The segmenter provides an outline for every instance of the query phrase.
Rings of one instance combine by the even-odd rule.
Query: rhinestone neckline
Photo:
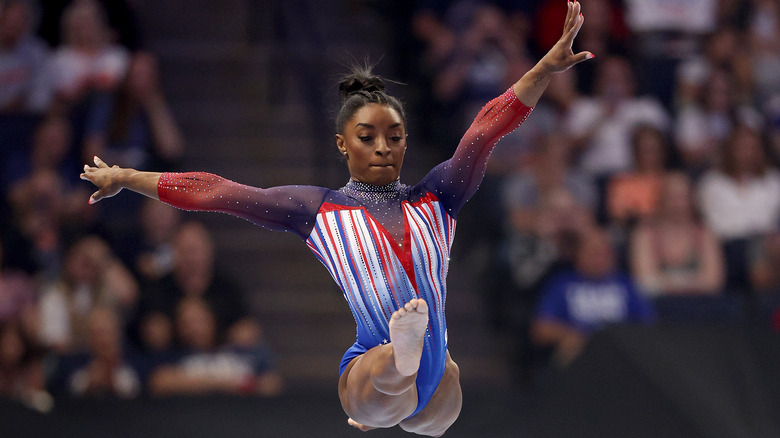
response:
[[[385,185],[375,185],[361,182],[350,179],[347,183],[341,190],[344,193],[354,198],[373,201],[388,200],[398,197],[401,191],[402,186],[399,180],[397,180]]]

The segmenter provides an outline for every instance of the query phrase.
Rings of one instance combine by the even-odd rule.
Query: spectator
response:
[[[574,103],[564,124],[566,130],[573,139],[575,147],[581,151],[580,168],[591,177],[603,179],[615,173],[629,169],[631,164],[631,134],[637,125],[646,124],[665,132],[668,128],[669,116],[656,99],[636,97],[634,76],[632,68],[627,59],[618,57],[609,57],[600,64],[596,77],[594,97],[586,97]]]
[[[752,238],[776,231],[780,218],[780,173],[767,162],[762,139],[759,133],[745,125],[739,125],[732,133],[724,144],[720,166],[704,175],[700,183],[698,193],[700,206],[705,222],[713,231],[724,246],[724,253],[728,270],[727,285],[729,289],[745,291],[749,285],[748,272],[748,249]]]
[[[609,183],[607,193],[607,206],[610,219],[620,224],[632,224],[636,221],[650,217],[656,210],[662,187],[668,155],[666,139],[663,133],[655,127],[648,125],[639,125],[633,132],[631,143],[633,155],[633,170],[615,176]]]
[[[13,321],[0,322],[0,397],[17,400],[32,408],[42,412],[49,412],[53,405],[52,397],[44,389],[44,372],[39,349],[20,325]]]
[[[143,47],[142,37],[139,32],[135,9],[139,4],[125,0],[99,0],[99,4],[106,13],[107,21],[111,29],[110,40],[118,43],[129,50],[135,52]],[[84,0],[38,0],[41,10],[41,18],[38,33],[50,46],[55,47],[62,43],[63,31],[62,17],[70,5]]]
[[[93,110],[94,119],[90,121],[91,129],[85,140],[85,156],[101,156],[122,167],[144,168],[149,170],[174,168],[181,157],[183,150],[183,140],[159,85],[157,61],[150,53],[136,53],[131,60],[126,77],[121,83],[115,96],[111,99],[101,99],[101,107]]]
[[[518,77],[519,73],[526,70],[530,67],[523,45],[515,38],[516,34],[509,30],[506,15],[497,7],[490,5],[475,5],[465,1],[452,6],[450,12],[455,22],[454,26],[458,41],[448,62],[439,69],[433,84],[434,93],[437,99],[443,102],[459,102],[463,113],[462,122],[468,124],[487,98],[491,98],[507,89],[513,82],[512,78]]]
[[[54,115],[45,118],[38,123],[32,135],[32,144],[30,148],[19,148],[9,152],[10,156],[3,170],[2,181],[3,188],[7,191],[12,188],[14,184],[42,169],[56,172],[65,188],[73,186],[67,182],[72,180],[72,173],[78,168],[69,160],[72,136],[72,131],[69,121],[62,117]]]
[[[41,276],[45,280],[51,280],[57,277],[60,269],[63,240],[61,225],[65,208],[69,205],[63,186],[54,171],[42,169],[14,185],[9,196],[14,218],[14,226],[18,231],[18,235],[26,241],[27,249],[31,255]]]
[[[186,297],[178,304],[176,314],[176,327],[183,350],[179,359],[174,363],[160,366],[150,377],[149,389],[152,394],[157,395],[212,393],[234,393],[251,395],[274,396],[281,392],[281,378],[273,369],[269,351],[259,343],[251,346],[240,347],[229,345],[221,347],[218,342],[218,334],[215,316],[204,299],[196,297]]]
[[[35,100],[35,87],[40,86],[43,70],[48,55],[48,51],[43,42],[31,34],[32,19],[30,2],[23,0],[11,0],[0,3],[0,113],[4,113],[28,111],[39,111],[44,109]]]
[[[179,210],[151,199],[146,199],[141,208],[140,221],[143,237],[139,238],[142,248],[136,253],[135,268],[144,280],[149,281],[159,280],[171,273],[174,265],[174,256],[173,241],[180,222]]]
[[[531,338],[539,347],[553,347],[556,361],[560,364],[567,364],[579,354],[589,334],[607,325],[634,322],[649,322],[653,317],[653,311],[637,291],[631,278],[616,269],[614,253],[607,234],[597,227],[582,234],[575,255],[574,269],[554,276],[543,287],[537,310],[531,325]]]
[[[185,297],[200,297],[207,302],[216,319],[219,336],[226,335],[230,341],[247,340],[253,344],[259,337],[259,327],[246,311],[248,307],[240,290],[223,272],[216,267],[214,259],[214,244],[208,231],[202,223],[192,221],[181,226],[173,241],[174,255],[172,272],[144,290],[144,295],[141,307],[141,319],[149,312],[160,312],[172,318],[179,301]]]
[[[570,166],[570,155],[569,144],[565,136],[552,134],[547,136],[536,146],[530,159],[528,169],[511,175],[504,184],[504,202],[511,218],[510,228],[519,232],[528,232],[536,229],[539,222],[538,214],[542,205],[542,201],[549,193],[562,188],[573,196],[575,202],[586,210],[595,210],[597,199],[595,187],[590,179]]]
[[[737,105],[734,99],[734,84],[733,75],[723,68],[715,68],[710,73],[704,85],[705,92],[701,93],[700,102],[689,104],[680,109],[675,122],[675,130],[674,137],[681,156],[686,166],[695,177],[715,163],[712,157],[716,157],[719,145],[728,138],[735,125],[740,124],[748,124],[755,127],[760,123],[761,116],[757,111],[749,107]]]
[[[93,309],[100,306],[108,306],[126,315],[135,304],[138,294],[138,285],[130,273],[113,255],[109,247],[100,237],[88,236],[77,241],[68,251],[66,255],[62,274],[59,280],[44,287],[40,302],[40,336],[44,345],[54,348],[56,352],[65,353],[77,351],[87,345],[88,336],[88,320]]]
[[[680,60],[687,58],[700,49],[700,42],[703,36],[713,31],[717,24],[716,19],[719,0],[691,0],[676,2],[661,0],[626,0],[625,4],[626,12],[626,21],[635,38],[633,48],[636,53],[636,67],[641,74],[640,81],[643,90],[651,94],[668,106],[671,102],[675,71]]]
[[[109,396],[127,399],[138,396],[143,386],[142,379],[137,366],[125,352],[119,315],[111,308],[97,306],[90,312],[87,323],[87,348],[85,352],[61,358],[60,367],[65,369],[60,372],[65,374],[65,389],[69,395],[94,397]]]
[[[696,219],[692,206],[691,185],[688,177],[681,173],[670,173],[663,180],[663,188],[659,208],[656,214],[637,228],[633,234],[631,245],[631,264],[633,273],[644,293],[650,296],[681,294],[715,294],[721,292],[724,284],[723,256],[717,240],[710,230]]]
[[[763,141],[760,133],[747,126],[741,125],[735,129],[724,144],[720,166],[707,173],[700,182],[699,191],[699,200],[705,221],[721,240],[748,238],[774,231],[780,219],[780,172],[766,160]]]
[[[676,75],[676,83],[674,107],[678,110],[683,109],[690,105],[697,105],[705,100],[705,94],[709,91],[706,86],[708,78],[716,69],[723,69],[733,74],[750,66],[749,53],[739,50],[742,42],[742,35],[736,28],[729,26],[723,26],[718,28],[706,38],[704,51],[693,54],[680,63]]]
[[[127,52],[122,48],[111,43],[110,29],[108,28],[104,12],[100,5],[91,0],[82,0],[70,4],[62,15],[64,42],[55,52],[47,70],[47,86],[59,103],[67,105],[78,102],[92,91],[114,91],[118,87],[126,72],[129,60]]]

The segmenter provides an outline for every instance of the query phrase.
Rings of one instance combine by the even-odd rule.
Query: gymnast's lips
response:
[[[394,164],[390,163],[379,163],[377,164],[371,164],[368,166],[373,167],[394,167]]]

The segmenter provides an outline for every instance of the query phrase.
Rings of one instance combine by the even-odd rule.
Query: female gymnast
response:
[[[462,399],[458,368],[448,352],[444,309],[449,255],[458,211],[477,189],[495,143],[525,120],[549,83],[550,77],[594,56],[590,52],[572,53],[572,43],[584,21],[578,1],[569,2],[562,36],[552,49],[529,71],[505,93],[489,102],[479,113],[451,158],[438,166],[413,187],[398,182],[407,143],[404,109],[398,100],[384,92],[383,80],[367,71],[357,71],[341,80],[342,105],[337,117],[336,146],[345,157],[350,176],[348,183],[338,190],[309,186],[286,186],[263,189],[242,185],[208,173],[154,173],[109,166],[95,156],[95,167],[85,165],[81,178],[92,182],[99,188],[89,199],[90,204],[112,196],[125,188],[183,209],[229,213],[269,229],[296,233],[328,270],[341,289],[357,322],[357,340],[341,359],[338,393],[349,424],[361,430],[399,426],[404,430],[423,435],[440,436],[454,423],[460,412]]]

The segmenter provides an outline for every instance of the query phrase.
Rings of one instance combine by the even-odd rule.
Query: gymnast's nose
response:
[[[379,137],[381,138],[377,138],[375,150],[375,154],[376,154],[380,156],[384,156],[388,155],[392,151],[391,150],[388,145],[386,139]]]

